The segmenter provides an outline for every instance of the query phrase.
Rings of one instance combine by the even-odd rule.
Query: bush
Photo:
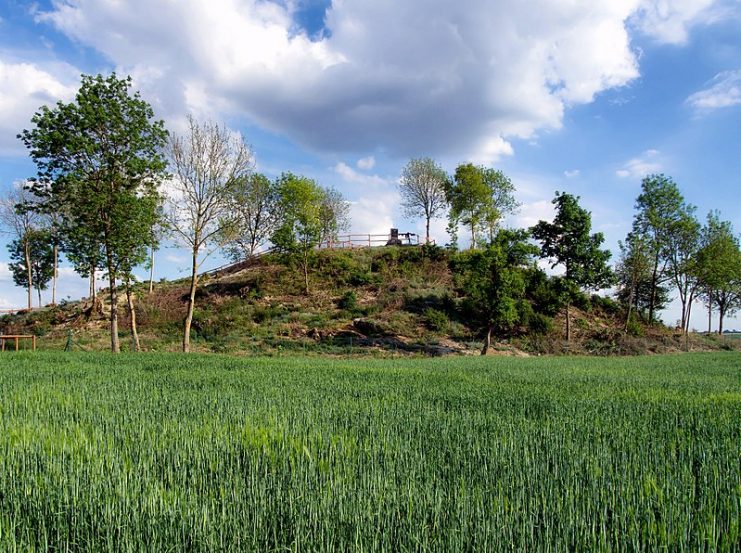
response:
[[[636,314],[631,314],[630,318],[627,323],[626,327],[627,333],[633,336],[640,337],[644,336],[645,332],[643,327],[635,315]]]
[[[551,332],[553,328],[553,319],[541,313],[533,313],[530,317],[529,323],[529,327],[530,331],[536,334],[547,334]]]
[[[445,332],[448,330],[450,323],[448,316],[445,312],[432,308],[427,308],[424,313],[425,322],[428,328],[437,332]]]
[[[338,302],[338,308],[348,311],[355,311],[358,307],[357,297],[354,291],[350,290],[350,291],[345,292]]]

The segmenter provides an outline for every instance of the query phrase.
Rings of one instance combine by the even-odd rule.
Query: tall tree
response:
[[[191,251],[191,278],[185,320],[184,318],[182,348],[184,352],[190,351],[190,336],[200,265],[214,251],[205,249],[211,244],[218,245],[228,242],[234,227],[235,215],[232,209],[233,193],[239,182],[249,177],[253,168],[253,156],[251,148],[242,138],[223,126],[212,122],[199,123],[189,116],[189,129],[184,136],[172,136],[168,144],[168,157],[173,176],[170,182],[165,215],[167,225],[175,240]]]
[[[657,300],[660,286],[670,278],[668,270],[669,264],[668,245],[674,225],[681,220],[686,210],[685,201],[676,184],[671,178],[662,174],[653,174],[645,177],[641,184],[641,194],[637,197],[635,205],[637,212],[634,217],[633,226],[633,232],[644,240],[651,257],[650,299],[648,310],[649,323],[654,322],[657,309]]]
[[[552,223],[541,221],[531,229],[533,237],[541,242],[541,257],[552,259],[551,269],[562,264],[566,270],[562,278],[564,285],[564,297],[566,308],[566,340],[571,341],[570,306],[575,294],[581,289],[599,289],[614,282],[614,275],[608,265],[611,254],[608,250],[600,249],[604,241],[602,233],[591,234],[591,213],[577,204],[579,198],[569,194],[556,192],[556,196],[552,202],[556,207],[556,215]]]
[[[83,257],[93,252],[102,254],[104,267],[107,274],[110,305],[111,351],[119,352],[117,279],[121,276],[122,264],[129,254],[131,241],[146,245],[150,236],[137,223],[151,217],[146,211],[154,209],[158,183],[163,178],[166,165],[159,152],[165,143],[167,135],[162,121],[153,121],[153,108],[136,93],[131,94],[131,78],[120,79],[113,73],[109,76],[83,76],[81,86],[73,102],[66,104],[59,102],[53,109],[43,105],[32,119],[33,129],[23,131],[20,136],[37,166],[38,176],[35,192],[44,198],[48,210],[57,210],[62,218],[61,231],[67,248]],[[88,259],[86,264],[94,271],[97,261]]]
[[[466,296],[466,302],[469,310],[485,331],[485,342],[480,354],[485,355],[491,346],[492,334],[511,331],[520,320],[521,305],[524,300],[526,291],[527,271],[535,269],[535,257],[538,253],[538,247],[528,243],[528,232],[520,230],[501,230],[485,249],[460,253],[454,260],[452,268],[462,290]]]
[[[11,262],[9,266],[13,276],[14,283],[19,286],[26,286],[29,282],[28,274],[31,273],[32,286],[36,289],[38,297],[38,306],[42,307],[41,291],[46,290],[54,274],[54,251],[51,231],[47,229],[32,229],[28,230],[25,236],[14,240],[8,245]]]
[[[457,166],[453,180],[446,187],[446,197],[450,206],[449,217],[449,229],[454,233],[459,223],[469,228],[471,239],[471,248],[477,247],[481,234],[486,233],[488,240],[492,242],[504,215],[514,212],[519,205],[514,198],[514,187],[509,178],[501,171],[468,163]]]
[[[699,285],[703,292],[703,297],[708,307],[708,333],[711,332],[712,307],[717,306],[719,310],[718,332],[722,335],[724,318],[741,307],[741,249],[738,238],[734,233],[731,223],[727,221],[721,221],[718,212],[709,212],[707,222],[703,230],[702,246],[697,254],[696,263],[696,273],[699,280]]]
[[[322,207],[326,192],[314,181],[308,178],[290,173],[284,173],[278,180],[278,191],[280,199],[279,208],[281,215],[281,222],[271,237],[271,241],[278,250],[289,255],[299,263],[304,277],[304,292],[310,295],[309,268],[311,260],[315,253],[315,249],[320,243],[325,225],[322,219]]]
[[[340,192],[332,187],[323,189],[320,209],[321,233],[320,242],[327,242],[336,240],[340,232],[349,230],[350,226],[349,213],[350,205],[344,198]]]
[[[444,212],[447,205],[446,194],[447,174],[432,158],[416,158],[409,161],[402,171],[399,187],[401,198],[401,205],[404,211],[404,215],[409,218],[424,218],[426,226],[426,243],[430,243],[430,221],[441,216]]]
[[[231,211],[235,215],[234,226],[234,231],[227,246],[227,254],[232,260],[237,261],[251,257],[265,244],[274,230],[279,220],[277,184],[269,180],[265,175],[255,173],[237,178],[230,193]]]
[[[23,265],[25,272],[25,285],[27,289],[27,303],[28,309],[32,308],[33,289],[32,250],[31,238],[34,231],[41,226],[41,219],[35,206],[38,200],[26,183],[16,183],[4,198],[0,199],[0,221],[6,233],[10,235],[17,244],[14,248],[20,247],[23,257]]]
[[[694,207],[685,205],[678,217],[668,228],[669,232],[665,242],[665,254],[668,262],[667,267],[669,275],[677,290],[681,304],[681,328],[686,335],[689,330],[691,308],[697,292],[698,280],[696,276],[696,260],[700,244],[700,225],[694,215]]]

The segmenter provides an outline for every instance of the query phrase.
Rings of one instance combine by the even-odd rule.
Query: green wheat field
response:
[[[741,542],[741,353],[722,353],[626,358],[462,358],[389,360],[293,358],[248,358],[170,354],[110,355],[37,352],[0,355],[0,551],[660,551],[737,551]]]

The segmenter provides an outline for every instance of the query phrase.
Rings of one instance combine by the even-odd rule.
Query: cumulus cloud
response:
[[[631,48],[626,22],[643,3],[638,0],[612,2],[541,0],[534,4],[513,0],[469,0],[453,3],[446,0],[411,1],[333,2],[325,14],[327,32],[309,36],[295,24],[292,2],[278,3],[255,0],[168,1],[131,0],[125,4],[87,0],[57,0],[51,9],[36,16],[74,39],[103,53],[123,72],[131,73],[142,92],[166,116],[186,111],[242,114],[263,127],[320,151],[355,152],[381,149],[399,157],[445,153],[486,163],[512,153],[511,139],[532,137],[541,130],[559,128],[567,106],[588,102],[605,89],[622,86],[638,76],[636,56]]]
[[[642,178],[648,174],[660,172],[662,169],[662,164],[659,158],[660,152],[654,149],[648,149],[639,156],[628,160],[621,168],[616,171],[617,176],[623,178]]]
[[[7,62],[0,58],[0,155],[16,154],[25,151],[23,145],[16,137],[23,129],[31,126],[31,117],[42,105],[54,103],[59,100],[70,100],[78,87],[79,71],[65,65],[56,65],[47,70],[31,63],[19,63]]]
[[[641,31],[661,43],[681,45],[687,43],[689,31],[693,25],[712,23],[720,19],[727,18],[738,11],[738,6],[735,0],[643,0],[639,5],[631,20]]]
[[[333,167],[333,171],[341,177],[345,183],[353,185],[358,185],[362,187],[369,186],[384,186],[391,183],[391,179],[386,179],[377,175],[369,175],[360,173],[353,169],[353,168],[342,162],[339,162]]]
[[[370,170],[374,167],[376,162],[374,156],[368,156],[357,160],[356,165],[359,169],[364,170]]]
[[[686,103],[699,110],[711,110],[720,108],[729,107],[741,104],[741,70],[724,71],[716,75],[710,83],[708,88],[698,91],[687,98]]]
[[[578,169],[574,169],[572,170],[568,170],[564,171],[564,176],[567,178],[575,178],[580,176],[580,170]]]

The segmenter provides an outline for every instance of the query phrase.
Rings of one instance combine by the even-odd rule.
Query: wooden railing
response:
[[[392,239],[392,234],[348,234],[346,235],[341,235],[333,239],[324,241],[319,244],[319,249],[348,249],[383,246],[387,245]],[[423,244],[420,240],[420,235],[413,233],[399,233],[397,245],[408,246],[419,246]]]
[[[14,350],[17,351],[19,350],[19,342],[21,339],[32,340],[32,348],[35,352],[36,348],[36,335],[0,335],[0,350],[5,352],[6,348],[6,342],[10,340],[14,341]]]

